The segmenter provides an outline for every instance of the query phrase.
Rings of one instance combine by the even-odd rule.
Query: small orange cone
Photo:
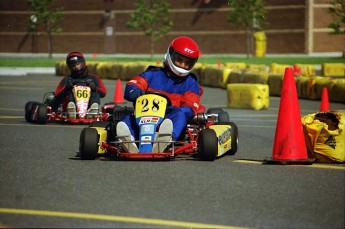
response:
[[[264,162],[271,164],[312,164],[314,160],[308,158],[307,150],[301,120],[298,98],[294,76],[293,68],[289,67],[285,69],[285,72],[282,90],[277,123],[273,149],[272,158],[265,158]]]
[[[117,81],[114,93],[114,97],[113,99],[114,103],[118,104],[119,103],[124,103],[123,93],[122,91],[122,87],[121,80],[119,79],[117,79]]]
[[[323,87],[321,99],[320,110],[321,112],[330,111],[330,107],[328,97],[328,91],[327,87]]]
[[[221,61],[218,61],[217,64],[218,67],[221,67],[222,64]]]
[[[299,65],[295,64],[294,63],[293,69],[294,67],[294,72],[295,76],[300,76],[302,73],[301,67]]]

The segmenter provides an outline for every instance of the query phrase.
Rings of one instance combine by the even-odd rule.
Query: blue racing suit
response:
[[[197,114],[200,105],[200,89],[195,75],[191,73],[184,77],[177,76],[170,71],[169,67],[158,67],[150,66],[142,73],[130,80],[126,85],[124,96],[126,100],[134,102],[138,97],[146,92],[159,92],[168,96],[171,101],[172,105],[167,108],[166,118],[171,119],[173,126],[173,139],[176,140],[183,136],[183,132],[188,122]],[[134,115],[124,116],[123,120],[128,126],[133,136],[138,140],[139,134],[139,129],[135,119]]]

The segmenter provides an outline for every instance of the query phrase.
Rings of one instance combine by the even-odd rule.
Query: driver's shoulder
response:
[[[150,67],[149,65],[145,71],[161,71],[164,69],[162,67],[150,65]]]

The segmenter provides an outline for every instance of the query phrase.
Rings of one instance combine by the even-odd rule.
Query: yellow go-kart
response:
[[[203,160],[212,161],[227,154],[233,155],[237,152],[238,146],[238,129],[235,123],[229,121],[229,114],[220,108],[211,108],[206,112],[198,113],[191,122],[187,124],[185,136],[183,140],[177,141],[164,141],[170,145],[161,152],[152,152],[152,144],[159,142],[154,140],[157,129],[164,119],[166,109],[170,102],[169,98],[159,93],[148,93],[139,97],[134,104],[134,109],[126,107],[122,107],[122,109],[115,109],[113,116],[115,121],[109,122],[101,121],[92,123],[89,127],[83,129],[80,135],[79,155],[82,159],[89,160],[93,160],[99,157],[105,157],[117,159],[123,158],[132,159],[173,159],[180,155],[187,155]],[[129,141],[138,145],[139,152],[135,153],[126,151],[123,145],[129,142],[124,142],[118,139],[116,132],[116,126],[123,116],[129,114],[135,116],[136,121],[139,126],[140,134],[139,140]]]

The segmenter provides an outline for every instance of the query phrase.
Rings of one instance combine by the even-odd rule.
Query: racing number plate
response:
[[[136,100],[136,104],[135,113],[136,118],[147,116],[152,116],[161,117],[161,118],[165,116],[165,114],[167,103],[167,99],[158,95],[150,94],[146,94],[142,96],[141,96]]]
[[[74,86],[73,90],[76,101],[89,101],[90,97],[90,87],[86,86]]]

